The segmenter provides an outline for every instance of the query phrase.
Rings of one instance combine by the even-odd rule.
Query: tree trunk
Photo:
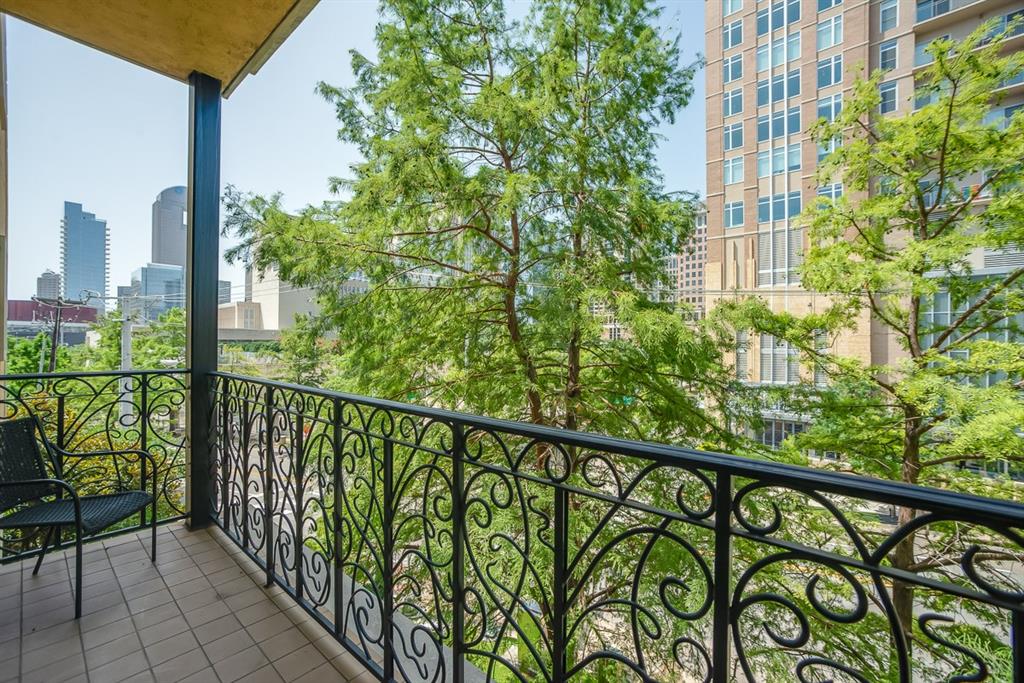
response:
[[[905,420],[903,452],[901,470],[901,480],[910,484],[918,484],[920,472],[920,432],[921,416],[913,406],[905,406],[904,411]],[[912,584],[896,580],[892,586],[893,606],[907,645],[908,665],[910,662],[913,631],[915,589]],[[915,554],[916,532],[912,532],[905,537],[903,541],[896,546],[892,554],[892,564],[895,569],[910,571],[916,563]],[[899,529],[911,522],[916,516],[917,511],[913,508],[897,506],[897,523]]]

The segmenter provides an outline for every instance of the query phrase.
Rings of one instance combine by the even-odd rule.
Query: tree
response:
[[[158,319],[144,324],[134,323],[132,330],[132,365],[134,369],[157,369],[183,366],[186,342],[185,327],[185,311],[181,308],[173,308],[159,315]],[[92,370],[116,370],[121,368],[121,341],[122,327],[121,314],[119,309],[108,315],[102,316],[90,328],[98,334],[98,340],[94,348],[84,351],[82,365]]]
[[[356,145],[365,159],[351,168],[351,179],[332,178],[331,188],[351,198],[289,215],[277,196],[264,198],[229,192],[226,228],[244,240],[232,256],[276,268],[289,283],[316,288],[323,311],[321,325],[342,338],[345,374],[333,381],[342,388],[553,425],[647,438],[722,439],[725,432],[699,408],[697,396],[721,394],[725,382],[715,343],[650,294],[664,284],[663,258],[679,251],[694,222],[691,197],[664,192],[655,162],[656,127],[690,100],[694,66],[680,66],[677,45],[658,34],[658,10],[642,2],[536,2],[530,20],[520,27],[509,20],[501,3],[454,1],[431,3],[386,1],[377,31],[379,61],[351,53],[357,84],[349,89],[321,83],[317,90],[336,107],[340,139]],[[602,334],[604,317],[613,315],[632,332],[630,341],[611,340]],[[360,273],[372,283],[367,294],[342,296],[339,284]]]
[[[40,372],[41,359],[48,358],[50,343],[50,337],[47,333],[41,332],[31,339],[9,336],[6,364],[8,374],[35,374]],[[69,365],[69,353],[66,347],[59,346],[57,352],[57,372],[66,370]],[[47,367],[41,368],[45,371]]]
[[[655,295],[666,287],[664,259],[680,251],[694,224],[694,197],[665,191],[655,161],[656,127],[690,101],[694,65],[681,66],[677,44],[658,33],[659,9],[636,0],[536,0],[526,23],[510,22],[500,1],[452,0],[430,3],[388,0],[377,28],[378,60],[352,53],[356,86],[342,89],[322,82],[317,89],[336,109],[340,139],[356,146],[364,158],[330,186],[346,198],[292,214],[284,210],[280,196],[256,197],[233,190],[227,196],[226,230],[242,239],[231,255],[261,269],[272,267],[295,286],[315,288],[321,309],[317,328],[338,338],[335,363],[326,383],[336,388],[547,425],[692,444],[729,442],[731,435],[703,407],[705,399],[719,403],[732,381],[722,366],[719,340]],[[679,548],[651,553],[664,531],[643,514],[609,515],[602,503],[581,498],[574,505],[570,546],[583,548],[597,567],[580,590],[577,606],[604,605],[575,633],[569,660],[614,647],[633,648],[620,611],[634,589],[664,618],[666,631],[637,637],[658,641],[646,665],[670,678],[682,675],[670,642],[691,625],[668,614],[657,578],[693,568]],[[510,504],[499,496],[509,483],[492,473],[467,474],[467,498],[490,501],[487,516],[474,515],[466,547],[477,567],[498,567],[509,577],[555,566],[548,532],[553,514],[550,488],[526,480],[515,486],[521,503]],[[517,669],[528,672],[551,666],[552,593],[531,578],[521,588],[523,632],[482,626],[484,615],[501,620],[500,597],[484,598],[492,578],[481,569],[466,578],[482,601],[467,627],[498,654],[518,650]],[[512,443],[503,446],[530,452],[524,468],[541,478],[562,470],[581,486],[594,487],[600,463],[574,450],[563,456],[548,446]],[[423,495],[444,499],[445,479],[428,476],[439,466],[428,452],[395,448],[395,470],[428,478]],[[433,610],[425,587],[439,570],[410,555],[404,567],[416,577],[393,600],[418,604],[413,618]],[[615,463],[621,476],[644,478],[655,504],[675,506],[676,481],[625,458]],[[474,654],[474,661],[501,681],[515,677],[501,657]],[[394,547],[416,547],[435,532],[404,523]],[[480,457],[500,458],[501,449],[478,432],[466,446]],[[380,495],[366,486],[351,505],[372,515]],[[651,554],[643,580],[634,588],[625,564]],[[356,276],[369,283],[366,293],[345,292],[343,284]],[[593,668],[622,671],[622,664],[600,656]],[[627,331],[624,339],[612,338],[605,328],[613,319]],[[529,550],[519,554],[504,540],[514,537]],[[595,550],[607,542],[617,549],[606,557]]]
[[[857,82],[834,121],[819,120],[814,129],[819,144],[842,141],[819,168],[818,183],[842,182],[846,194],[837,200],[821,200],[804,211],[800,222],[809,229],[809,246],[802,269],[803,287],[826,295],[832,305],[816,314],[773,313],[761,299],[749,298],[727,303],[717,314],[731,319],[738,327],[776,336],[800,350],[804,362],[828,374],[828,389],[805,384],[777,393],[792,409],[810,417],[813,425],[789,444],[791,450],[835,451],[842,454],[842,467],[854,472],[906,482],[1020,499],[1021,491],[1005,477],[977,476],[971,469],[1017,468],[1024,459],[1024,441],[1017,431],[1024,420],[1021,378],[1024,372],[1021,326],[1024,321],[1024,267],[980,270],[975,254],[1013,252],[1024,240],[1024,114],[1005,115],[995,107],[999,87],[1024,73],[1024,53],[1003,54],[999,42],[1017,28],[1013,24],[1000,33],[990,22],[962,41],[935,40],[927,50],[934,61],[917,77],[916,111],[897,117],[879,115],[881,72]],[[933,524],[909,533],[890,556],[894,568],[965,582],[959,563],[972,542],[990,549],[978,556],[982,563],[1019,560],[1021,548],[977,529]],[[851,329],[864,312],[899,345],[898,359],[876,367],[830,352],[821,339]],[[937,643],[914,625],[914,614],[927,599],[907,582],[892,583],[893,604],[908,641],[932,648]],[[901,526],[913,522],[919,511],[900,506],[896,519]],[[917,660],[935,664],[939,657]]]
[[[299,317],[292,328],[281,331],[280,350],[275,354],[282,365],[285,381],[300,384],[318,386],[324,381],[325,371],[324,365],[330,353],[329,346],[321,336],[315,323],[307,317]]]

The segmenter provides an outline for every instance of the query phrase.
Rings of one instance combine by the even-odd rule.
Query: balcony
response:
[[[158,372],[1,377],[8,416],[35,413],[68,449],[100,443],[114,447],[143,444],[158,457],[161,528],[156,567],[146,558],[137,521],[86,547],[85,616],[74,622],[68,574],[74,556],[47,559],[42,575],[33,578],[28,554],[9,557],[0,574],[5,610],[3,631],[10,663],[17,652],[24,681],[87,669],[96,681],[106,672],[151,673],[156,679],[231,680],[258,673],[256,680],[564,680],[604,675],[603,680],[766,680],[766,658],[782,656],[793,671],[853,671],[877,681],[855,654],[860,647],[881,657],[873,664],[912,681],[911,667],[946,665],[946,671],[988,671],[999,663],[949,647],[950,623],[964,619],[967,605],[990,607],[992,632],[1005,643],[1003,657],[1021,663],[1021,600],[1003,581],[1021,568],[1006,560],[993,571],[986,548],[963,546],[954,573],[895,569],[892,557],[907,531],[958,522],[982,528],[995,548],[1000,537],[1018,540],[1024,509],[1014,504],[813,469],[509,422],[222,373],[212,373],[212,476],[208,490],[214,529],[190,531],[180,525],[185,489],[201,496],[184,462],[182,408],[193,376],[178,370]],[[878,627],[847,652],[825,652],[819,639],[826,630],[870,622]],[[915,640],[911,655],[893,605],[896,585],[915,587]],[[892,511],[896,505],[915,509],[914,521],[897,527]],[[806,595],[777,591],[780,568]],[[802,539],[798,530],[813,517],[822,536]],[[84,471],[69,475],[84,486],[97,478]],[[59,642],[59,659],[38,651]]]
[[[970,16],[992,11],[1012,3],[1012,0],[919,0],[916,5],[916,11],[914,29],[915,33],[928,33],[957,23]]]
[[[2,678],[118,680],[372,680],[417,682],[598,681],[1024,680],[1024,597],[1019,584],[1024,506],[811,468],[507,421],[223,373],[217,370],[216,310],[219,239],[221,101],[267,58],[313,2],[112,0],[96,5],[0,0],[0,8],[19,12],[33,22],[190,84],[188,201],[187,370],[0,376],[2,416],[36,415],[53,441],[69,450],[136,447],[153,453],[157,471],[127,474],[158,485],[158,560],[152,565],[141,547],[145,515],[87,545],[84,615],[73,619],[68,556],[56,553],[32,576],[39,536],[3,536],[0,574]],[[952,564],[901,561],[909,537],[952,529],[972,529],[970,536],[952,535],[944,551]],[[75,468],[66,474],[82,491],[100,490],[112,472]]]

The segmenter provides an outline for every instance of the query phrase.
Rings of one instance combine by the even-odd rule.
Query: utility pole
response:
[[[120,306],[121,312],[120,370],[124,371],[132,370],[132,321],[125,302]],[[126,376],[121,379],[121,398],[119,414],[122,424],[127,425],[132,415],[132,404],[131,378]]]
[[[44,306],[54,308],[53,327],[51,337],[50,355],[48,368],[50,373],[55,372],[56,367],[57,349],[60,342],[60,330],[63,310],[71,308],[80,308],[87,305],[85,300],[72,300],[61,297],[51,298],[33,296],[32,300]]]

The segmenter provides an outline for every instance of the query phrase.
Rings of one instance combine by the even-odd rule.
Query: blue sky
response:
[[[161,189],[185,182],[187,160],[187,86],[13,19],[7,18],[10,189],[9,298],[20,299],[34,295],[35,278],[46,268],[59,269],[59,226],[64,200],[75,201],[108,222],[111,235],[111,294],[128,281],[132,271],[150,259],[151,204]],[[286,206],[294,208],[328,199],[327,177],[344,174],[357,153],[337,140],[333,108],[312,92],[318,80],[345,86],[352,83],[348,49],[374,55],[373,32],[377,4],[372,0],[323,0],[256,76],[249,76],[223,106],[222,181],[258,193],[283,192]],[[695,98],[672,126],[664,126],[660,160],[668,190],[705,190],[703,73],[699,74]],[[703,48],[703,0],[666,1],[665,30],[681,34],[687,61]],[[232,280],[236,297],[241,297],[241,269],[221,263],[221,278]],[[526,11],[526,0],[508,3],[516,15]]]

